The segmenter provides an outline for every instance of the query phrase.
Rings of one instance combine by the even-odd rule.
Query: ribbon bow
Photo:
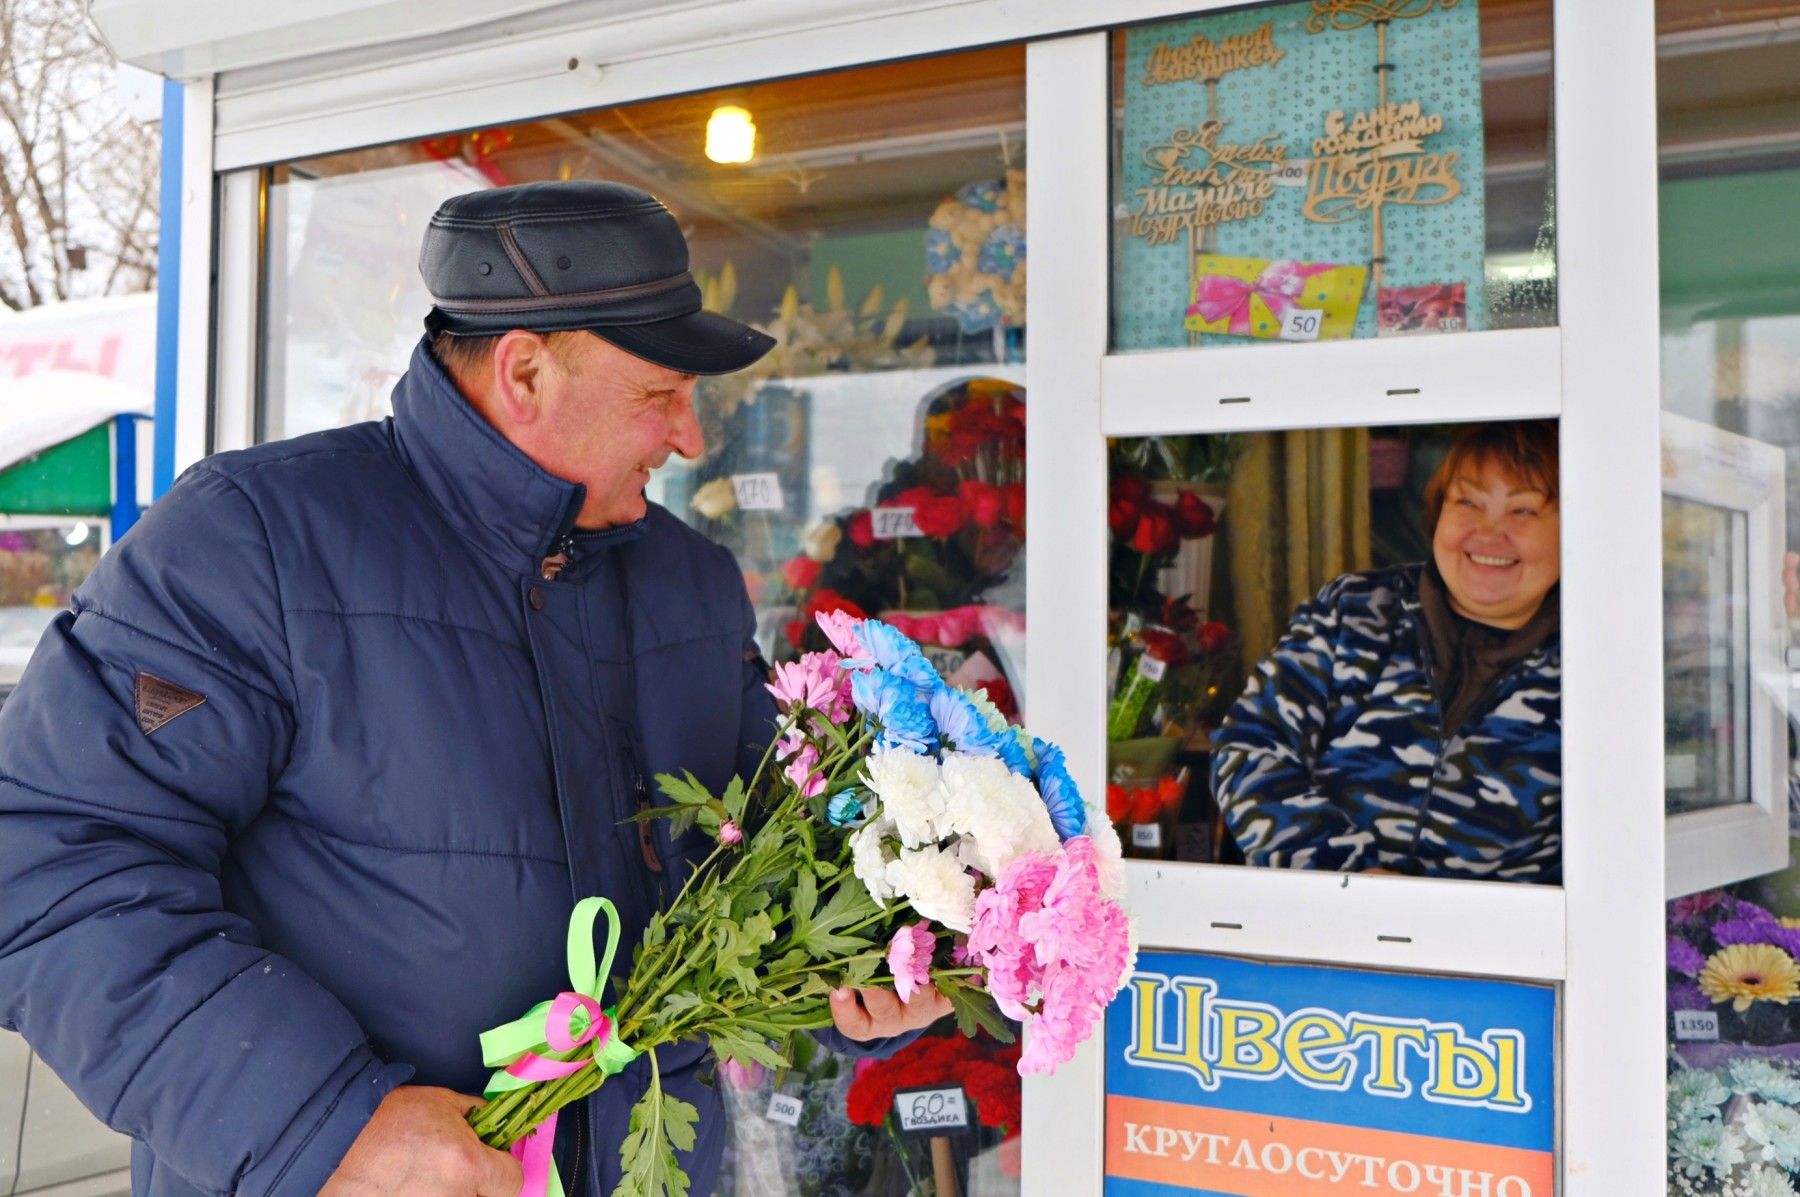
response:
[[[1194,302],[1188,309],[1188,315],[1198,315],[1209,324],[1229,315],[1228,333],[1235,335],[1250,335],[1251,297],[1260,298],[1278,323],[1284,320],[1287,312],[1297,306],[1296,300],[1308,278],[1335,268],[1332,264],[1305,264],[1292,260],[1277,260],[1269,263],[1256,280],[1250,281],[1223,275],[1207,275],[1196,281]]]
[[[532,1007],[524,1016],[480,1034],[484,1065],[495,1069],[483,1092],[488,1098],[535,1083],[559,1079],[595,1065],[608,1077],[622,1071],[639,1053],[615,1036],[611,1012],[602,1008],[599,995],[609,976],[620,935],[619,915],[610,900],[592,896],[577,903],[569,923],[566,953],[571,989]],[[565,1197],[551,1154],[558,1118],[554,1112],[510,1149],[521,1162],[524,1178],[521,1197]],[[594,952],[594,927],[598,915],[605,913],[609,936],[597,967]],[[575,1053],[591,1044],[593,1050],[562,1060],[544,1053]]]

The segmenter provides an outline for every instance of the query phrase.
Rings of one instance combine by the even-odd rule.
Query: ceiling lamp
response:
[[[748,110],[735,105],[722,105],[714,109],[707,123],[705,147],[706,156],[715,163],[726,164],[746,163],[754,157],[755,149],[756,127]]]

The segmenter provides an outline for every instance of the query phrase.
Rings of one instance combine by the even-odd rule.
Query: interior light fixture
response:
[[[755,155],[756,127],[748,110],[736,105],[722,105],[715,108],[708,119],[706,130],[705,154],[713,163],[734,164],[749,162]]]

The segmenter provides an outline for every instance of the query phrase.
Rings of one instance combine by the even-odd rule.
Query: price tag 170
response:
[[[1317,310],[1295,307],[1291,307],[1284,313],[1278,339],[1293,341],[1311,342],[1318,340],[1322,329],[1324,313]]]
[[[784,499],[779,476],[771,471],[760,473],[736,474],[731,476],[731,483],[738,508],[747,511],[779,511],[784,509]]]
[[[894,539],[923,536],[916,522],[914,509],[910,507],[878,507],[871,509],[871,533],[877,539]]]
[[[774,1092],[771,1097],[766,1116],[769,1120],[797,1128],[802,1113],[803,1103],[799,1097],[778,1092]]]
[[[1715,1041],[1720,1038],[1718,1011],[1698,1011],[1684,1010],[1674,1012],[1674,1026],[1675,1038],[1679,1041]]]
[[[894,1109],[902,1132],[920,1135],[939,1135],[968,1128],[970,1124],[967,1102],[961,1085],[896,1091]]]

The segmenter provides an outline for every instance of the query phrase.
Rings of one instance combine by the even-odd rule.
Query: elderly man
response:
[[[654,197],[619,184],[562,182],[464,195],[440,207],[427,232],[420,265],[436,302],[387,420],[218,456],[197,465],[105,560],[50,630],[0,721],[0,1024],[19,1030],[101,1118],[134,1138],[133,1194],[514,1196],[521,1178],[512,1158],[479,1145],[461,1119],[483,1077],[475,1034],[562,987],[564,922],[578,897],[604,893],[618,905],[630,940],[679,879],[694,846],[624,820],[647,800],[645,777],[686,768],[712,787],[755,765],[771,725],[749,604],[732,557],[642,497],[650,470],[703,448],[691,398],[697,375],[741,369],[769,349],[768,337],[701,308],[678,225]],[[559,1128],[558,1154],[571,1194],[608,1194],[618,1177],[617,1147],[648,1063],[639,1060]],[[664,1081],[703,1111],[699,1142],[685,1161],[699,1193],[709,1190],[724,1136],[717,1098],[695,1075],[704,1046],[661,1055]],[[935,993],[902,1008],[890,994],[840,992],[832,1008],[841,1035],[865,1041],[917,1028],[946,1009]]]

